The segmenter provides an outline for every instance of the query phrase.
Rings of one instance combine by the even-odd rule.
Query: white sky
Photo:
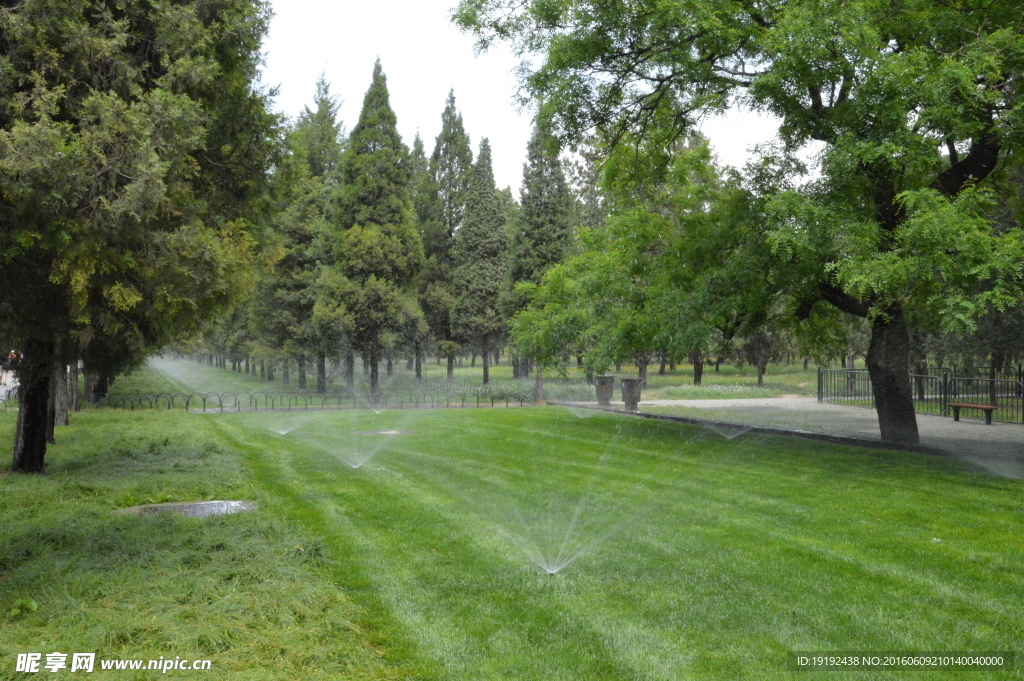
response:
[[[448,21],[451,9],[458,0],[380,0],[373,2],[314,0],[272,0],[275,14],[265,46],[266,60],[263,76],[264,83],[281,87],[277,107],[292,118],[311,102],[317,77],[323,71],[343,103],[340,116],[349,130],[357,119],[376,57],[381,58],[400,132],[410,148],[417,129],[423,139],[427,155],[432,152],[448,90],[453,89],[476,155],[481,137],[490,137],[498,187],[511,185],[517,194],[531,126],[530,111],[519,112],[513,100],[517,84],[513,71],[517,60],[502,46],[476,57],[471,36],[463,34]],[[777,126],[772,120],[753,113],[732,112],[728,116],[705,121],[702,131],[709,136],[721,162],[739,167],[746,163],[748,147],[774,136]]]

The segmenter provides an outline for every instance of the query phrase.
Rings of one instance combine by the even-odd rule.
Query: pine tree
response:
[[[430,162],[426,157],[422,139],[417,131],[411,155],[410,192],[419,233],[425,244],[430,240],[431,235],[441,234],[441,209],[437,188],[430,171]],[[435,270],[436,257],[428,256],[421,271],[416,285],[421,311],[429,310],[430,298],[426,294]],[[415,326],[412,333],[406,335],[414,353],[415,375],[418,380],[422,378],[422,361],[424,349],[430,338],[430,326],[423,335]],[[444,309],[451,308],[449,303]]]
[[[510,318],[529,302],[514,289],[516,285],[523,282],[538,284],[546,271],[566,257],[571,241],[574,204],[559,158],[548,151],[550,139],[536,127],[528,144],[517,220],[509,234],[509,261],[502,306],[505,317]],[[523,367],[523,357],[514,360],[514,375],[519,378],[527,373]]]
[[[435,190],[435,207],[437,219],[424,223],[424,246],[429,259],[421,278],[420,301],[432,332],[442,353],[447,357],[447,375],[450,381],[453,375],[455,355],[459,348],[453,337],[451,314],[455,298],[452,285],[454,236],[462,224],[473,161],[469,138],[465,131],[462,119],[455,106],[454,91],[449,93],[442,116],[442,129],[435,141],[435,145],[430,161],[430,174]]]
[[[311,177],[322,178],[328,176],[334,169],[340,157],[344,136],[344,126],[338,118],[341,102],[330,93],[330,85],[322,72],[317,81],[314,97],[314,109],[305,106],[296,123],[294,133],[293,150],[305,163]]]
[[[462,117],[455,107],[454,91],[450,91],[442,115],[442,129],[436,139],[430,162],[430,172],[436,187],[441,210],[441,232],[431,236],[425,244],[427,255],[438,255],[447,265],[450,261],[452,242],[455,233],[461,226],[465,212],[470,175],[473,163],[469,137],[465,131]]]
[[[410,158],[410,195],[414,211],[424,245],[426,257],[430,255],[427,245],[433,234],[439,233],[441,220],[441,209],[437,187],[430,170],[430,162],[425,155],[425,151],[422,139],[417,131]]]
[[[389,336],[400,332],[409,305],[408,288],[423,262],[423,245],[416,226],[409,194],[410,168],[409,153],[397,130],[397,118],[390,106],[386,80],[379,61],[374,66],[372,82],[366,94],[358,122],[352,131],[341,165],[341,185],[338,197],[332,253],[333,266],[325,270],[320,279],[320,292],[314,317],[335,319],[344,329],[352,346],[370,361],[371,401],[379,401],[378,362]]]
[[[343,125],[336,119],[340,103],[330,92],[330,85],[322,75],[317,82],[313,109],[305,107],[287,138],[288,156],[278,167],[274,181],[278,205],[273,223],[274,239],[283,256],[265,278],[252,323],[266,344],[296,361],[299,374],[299,389],[306,389],[307,364],[312,352],[317,358],[317,392],[326,392],[324,367],[327,353],[332,344],[311,324],[322,257],[319,241],[327,226],[325,216],[329,205],[334,169],[340,158],[343,141]]]
[[[499,302],[505,275],[505,252],[507,241],[505,230],[506,207],[501,195],[495,188],[489,142],[485,137],[481,143],[479,155],[471,178],[463,224],[455,236],[454,254],[457,265],[453,278],[454,289],[458,292],[453,310],[453,325],[457,336],[480,344],[483,361],[483,384],[489,383],[491,341],[501,332],[502,323]]]

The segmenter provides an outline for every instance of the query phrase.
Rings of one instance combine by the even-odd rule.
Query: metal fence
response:
[[[940,376],[910,374],[915,411],[919,413],[947,416],[951,415],[950,404],[962,403],[994,406],[992,420],[1010,423],[1024,423],[1024,382],[1015,380],[957,377],[945,373]],[[875,407],[873,391],[868,371],[819,369],[818,376],[818,401],[871,408]],[[984,418],[984,410],[962,409],[964,417]]]
[[[502,389],[491,391],[477,389],[444,393],[423,391],[400,394],[382,394],[376,403],[366,396],[338,394],[312,394],[259,392],[162,393],[154,394],[144,393],[110,394],[98,404],[102,407],[135,409],[181,409],[198,412],[263,411],[299,411],[355,409],[419,409],[533,406],[532,396]]]

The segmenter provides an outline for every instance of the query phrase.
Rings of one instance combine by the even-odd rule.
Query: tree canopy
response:
[[[397,118],[390,105],[386,79],[379,61],[374,66],[371,85],[366,94],[358,122],[353,128],[341,164],[341,183],[334,220],[330,263],[320,278],[319,318],[336,318],[355,348],[363,353],[370,366],[371,394],[375,402],[379,397],[378,362],[382,352],[407,322],[403,313],[411,308],[407,298],[411,293],[411,285],[423,262],[423,245],[414,217],[409,193],[410,171],[409,152],[396,129]]]
[[[471,176],[463,225],[455,237],[455,261],[457,265],[453,277],[454,289],[458,292],[453,307],[453,324],[459,336],[480,343],[483,357],[484,384],[489,383],[490,343],[501,330],[503,321],[499,301],[505,278],[505,262],[507,239],[505,228],[506,212],[494,181],[489,140],[484,138]]]
[[[16,470],[42,471],[45,451],[43,436],[49,377],[55,362],[77,361],[81,356],[105,357],[114,373],[142,359],[149,350],[198,325],[246,289],[246,268],[251,245],[250,226],[263,209],[262,196],[277,149],[277,118],[269,112],[269,93],[258,85],[259,47],[270,14],[265,3],[248,0],[220,0],[169,5],[127,0],[114,5],[46,0],[0,8],[0,179],[0,264],[5,280],[0,299],[6,339],[25,352],[17,369],[23,386],[13,466]],[[109,344],[117,353],[88,348],[93,344]]]
[[[738,103],[780,118],[779,142],[750,172],[751,222],[762,225],[758,237],[771,247],[769,282],[789,298],[793,312],[804,319],[825,305],[869,320],[872,330],[867,360],[884,440],[918,442],[910,385],[908,316],[948,327],[969,326],[988,309],[1003,309],[1020,298],[1022,243],[1019,231],[994,229],[987,192],[1020,144],[1024,126],[1021,92],[1024,39],[1020,30],[1022,2],[989,3],[978,0],[952,5],[937,0],[751,3],[729,0],[707,3],[637,2],[462,0],[455,21],[477,35],[481,48],[506,39],[523,55],[540,53],[542,58],[524,63],[522,87],[538,103],[540,123],[567,144],[594,129],[613,146],[630,141],[665,146],[687,133],[698,116]],[[796,152],[813,142],[822,145],[818,178],[800,185]]]

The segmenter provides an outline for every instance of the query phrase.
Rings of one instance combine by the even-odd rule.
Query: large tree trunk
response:
[[[18,365],[19,391],[19,412],[14,440],[13,457],[11,470],[15,472],[44,473],[49,409],[49,395],[50,381],[53,368],[53,343],[30,342],[26,346]]]
[[[286,359],[282,364],[282,382],[285,386],[290,384],[290,362]]]
[[[62,360],[54,364],[54,378],[55,390],[53,395],[54,411],[54,426],[66,426],[70,425],[69,412],[69,385],[67,375],[68,367]]]
[[[55,366],[51,372],[47,390],[48,394],[46,421],[46,442],[49,444],[55,444],[55,434],[54,432],[56,420],[56,399],[58,387],[58,380],[56,368]]]
[[[693,381],[694,385],[699,386],[701,385],[704,366],[703,356],[697,352],[692,355],[693,377]]]
[[[490,355],[489,344],[487,335],[484,335],[482,341],[482,351],[483,373],[483,385],[487,385],[489,381]]]
[[[351,398],[354,394],[354,353],[350,350],[345,353],[344,362],[344,377],[347,396]]]
[[[375,407],[380,404],[379,371],[379,361],[378,352],[376,347],[372,347],[369,352],[370,386],[370,399],[371,405]]]
[[[644,352],[645,353],[638,353],[636,357],[636,363],[638,370],[638,377],[640,380],[641,389],[646,387],[647,368],[650,362],[650,357],[648,353]]]
[[[453,378],[454,366],[455,358],[453,354],[449,354],[447,357],[447,380],[451,381]]]
[[[104,374],[99,374],[94,387],[94,400],[98,403],[107,397],[108,391],[110,386],[114,381]]]
[[[69,408],[76,412],[80,412],[81,408],[78,386],[79,380],[79,361],[76,357],[72,362],[70,366],[69,379],[70,394],[69,395]]]
[[[920,441],[909,374],[909,362],[910,348],[908,328],[901,306],[896,304],[886,310],[890,320],[884,320],[880,317],[873,322],[867,358],[867,365],[874,394],[882,441],[916,444]]]
[[[304,390],[307,388],[306,361],[306,357],[304,354],[300,354],[297,359],[298,381],[298,385],[299,389]]]
[[[326,355],[320,352],[317,357],[317,383],[316,392],[321,394],[326,393]]]
[[[420,342],[418,341],[414,345],[415,377],[418,381],[422,379],[422,350]]]

